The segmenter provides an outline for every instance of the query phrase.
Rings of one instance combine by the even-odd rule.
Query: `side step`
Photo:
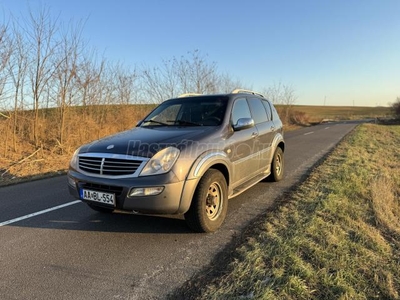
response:
[[[256,176],[251,179],[240,185],[234,189],[232,194],[229,197],[229,199],[233,198],[237,196],[253,186],[258,183],[262,180],[270,175],[270,172],[266,173],[263,173]]]

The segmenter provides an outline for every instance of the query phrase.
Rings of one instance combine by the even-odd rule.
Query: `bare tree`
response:
[[[77,69],[77,84],[80,90],[81,96],[81,102],[80,104],[84,106],[96,104],[97,93],[105,68],[106,62],[103,58],[100,62],[98,62],[95,50],[82,54],[81,62]]]
[[[60,65],[54,65],[54,57],[59,46],[59,42],[56,38],[57,26],[57,22],[51,19],[50,14],[48,9],[43,9],[36,17],[31,10],[30,15],[29,22],[26,29],[28,40],[28,46],[31,52],[29,72],[29,76],[33,101],[34,118],[33,123],[33,139],[36,146],[39,146],[38,125],[40,104],[44,93],[48,87],[48,83]]]
[[[294,87],[290,84],[284,84],[280,81],[277,83],[275,83],[271,86],[263,90],[263,92],[269,100],[270,100],[275,104],[282,105],[281,110],[280,108],[281,113],[281,117],[287,124],[290,120],[290,114],[293,106],[296,102],[297,98]]]
[[[8,78],[7,65],[10,59],[12,52],[12,42],[7,32],[8,28],[6,25],[0,25],[0,99],[4,97],[4,90],[6,86]]]
[[[75,83],[77,76],[77,70],[79,63],[79,57],[84,46],[81,37],[81,30],[82,26],[78,23],[76,27],[70,25],[65,33],[63,33],[59,49],[58,56],[54,62],[55,74],[54,72],[55,86],[57,87],[56,102],[59,112],[59,123],[58,142],[62,152],[63,154],[64,138],[66,123],[66,118],[69,107],[73,104],[73,100],[77,93],[77,88]]]
[[[287,122],[290,122],[290,115],[292,112],[292,108],[295,103],[297,99],[297,96],[296,96],[294,87],[290,84],[288,85],[283,85],[283,99],[282,97],[284,108],[285,106],[285,118]]]
[[[250,87],[245,84],[239,79],[234,79],[230,74],[226,73],[218,76],[218,84],[217,82],[218,91],[216,92],[225,93],[229,93],[234,90],[239,88],[243,89],[252,90],[252,87]]]
[[[129,68],[125,68],[121,64],[117,64],[113,70],[115,82],[116,99],[118,104],[131,104],[132,102],[136,102],[137,96],[136,87],[136,83],[138,76],[136,70],[131,71]]]
[[[274,84],[268,87],[263,90],[263,94],[267,96],[267,98],[275,104],[283,104],[283,84],[279,81],[278,83],[274,83]]]
[[[93,113],[93,117],[96,123],[99,127],[99,131],[97,133],[99,139],[100,136],[100,132],[105,126],[107,122],[107,114],[110,109],[111,105],[119,103],[118,101],[116,88],[115,81],[116,83],[115,72],[115,66],[110,63],[103,60],[100,65],[101,69],[97,69],[98,80],[91,84],[89,103],[91,109]]]
[[[8,29],[6,25],[0,25],[0,104],[4,103],[5,107],[8,107],[8,93],[4,91],[7,85],[9,75],[6,68],[11,56],[12,52],[12,43],[7,31]],[[8,112],[2,112],[2,108],[0,105],[0,118],[6,118],[8,122],[5,122],[5,130],[4,128],[5,133],[2,138],[4,142],[4,150],[3,155],[6,156],[8,149],[8,139],[10,130],[9,130],[11,122],[11,114]]]
[[[143,85],[143,89],[145,93],[146,100],[152,103],[160,103],[166,99],[178,96],[181,91],[179,84],[180,80],[177,70],[178,61],[174,58],[172,60],[163,60],[161,67],[152,67],[144,66],[141,73]]]
[[[209,63],[206,59],[206,55],[204,55],[198,50],[194,50],[196,51],[189,52],[189,57],[187,58],[183,57],[179,60],[178,65],[178,69],[177,71],[179,75],[181,87],[183,93],[193,92],[198,93],[215,93],[218,89],[219,76],[217,70],[216,63],[214,62]]]
[[[167,98],[175,97],[183,93],[214,93],[218,91],[218,85],[220,81],[219,75],[216,67],[216,63],[210,63],[206,60],[206,56],[201,54],[198,50],[189,53],[188,57],[183,56],[178,59],[175,57],[169,60],[163,60],[161,67],[148,67],[146,66],[142,68],[142,75],[143,87],[148,98],[153,99],[153,102],[157,103],[161,102]]]
[[[17,134],[19,130],[19,111],[23,109],[24,86],[26,75],[28,59],[26,46],[22,35],[18,28],[19,27],[14,19],[13,26],[13,51],[11,57],[7,66],[9,74],[11,78],[13,87],[13,96],[14,100],[13,111],[13,144],[14,152],[17,152]]]

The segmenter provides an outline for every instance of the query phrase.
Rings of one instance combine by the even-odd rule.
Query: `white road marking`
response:
[[[77,201],[74,201],[57,206],[47,209],[37,212],[33,213],[23,216],[10,220],[0,223],[0,227],[3,226],[30,218],[56,210],[69,206],[79,203],[81,203],[81,201],[79,200],[75,200]]]
[[[327,127],[324,129],[329,129],[331,127]]]
[[[307,135],[315,133],[313,132],[309,132],[307,133],[303,134],[306,135]]]

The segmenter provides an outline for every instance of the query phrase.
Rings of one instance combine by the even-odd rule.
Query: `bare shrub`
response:
[[[305,112],[297,111],[291,111],[289,115],[289,119],[291,124],[298,125],[309,125],[310,123],[310,117]]]
[[[397,97],[396,101],[392,104],[392,109],[395,115],[399,118],[400,118],[400,97]]]

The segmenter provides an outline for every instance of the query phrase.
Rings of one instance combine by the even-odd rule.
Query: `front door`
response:
[[[229,138],[232,142],[229,148],[228,154],[233,164],[233,170],[232,187],[234,188],[253,177],[257,173],[259,166],[258,135],[258,131],[256,127],[254,127],[234,132],[232,136]],[[246,98],[236,100],[233,106],[231,117],[232,125],[235,125],[240,118],[251,118],[250,110]]]

